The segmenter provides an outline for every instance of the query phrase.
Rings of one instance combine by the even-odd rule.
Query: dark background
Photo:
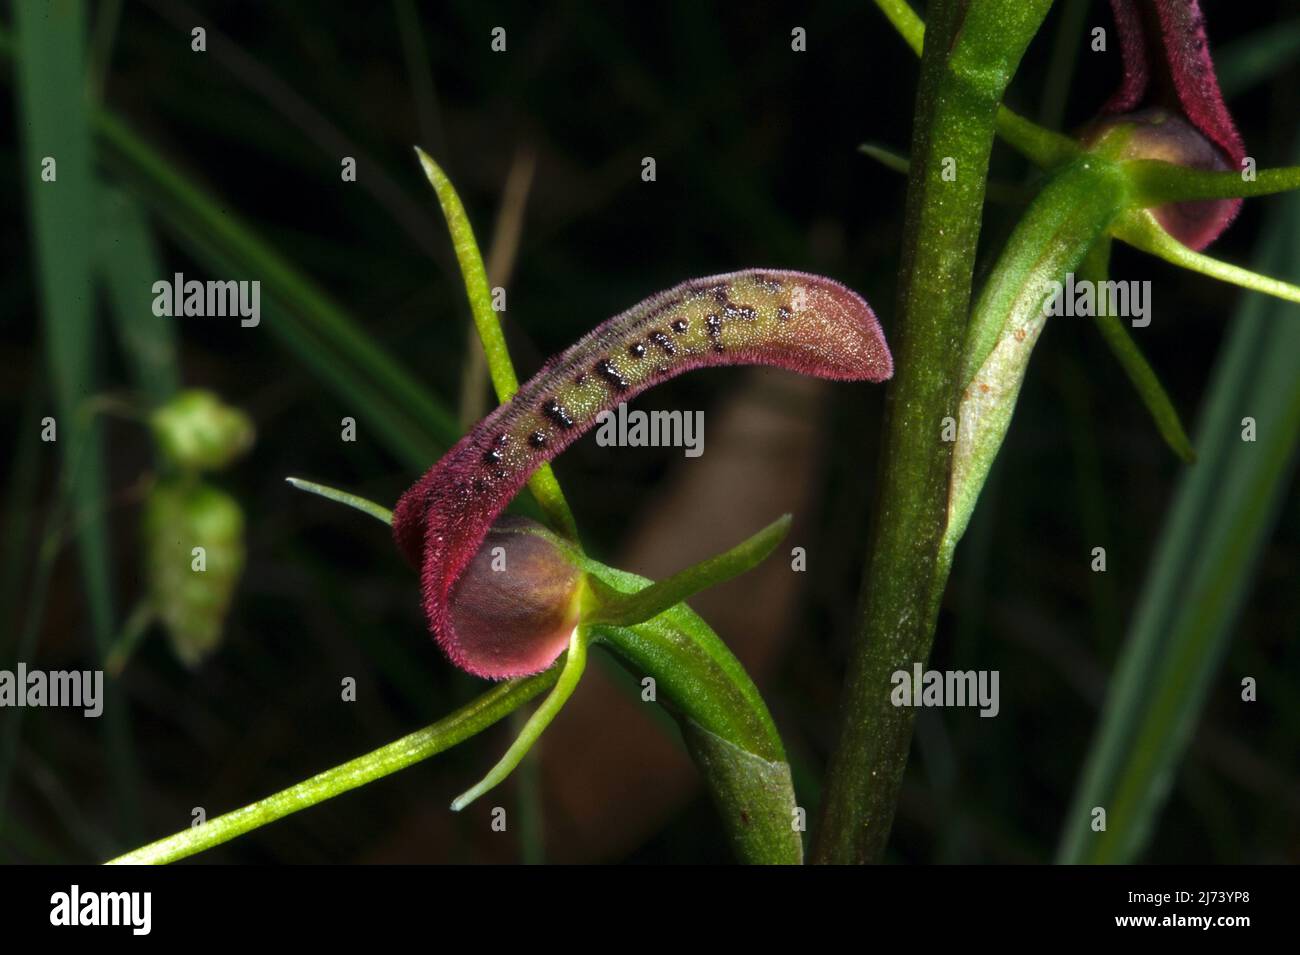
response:
[[[357,317],[366,331],[455,409],[469,315],[439,213],[410,149],[423,144],[455,181],[486,252],[507,172],[520,153],[537,158],[506,317],[520,377],[610,315],[686,277],[759,265],[823,272],[863,292],[891,331],[905,180],[856,151],[867,140],[907,152],[917,62],[870,2],[627,5],[435,3],[412,6],[431,69],[412,71],[402,43],[403,4],[185,3],[126,2],[106,82],[105,104]],[[195,805],[216,816],[434,721],[484,688],[451,668],[426,635],[415,581],[381,527],[358,514],[288,489],[285,475],[305,475],[390,503],[418,475],[361,429],[357,444],[339,442],[339,418],[357,412],[266,333],[224,320],[181,320],[183,380],[247,409],[259,430],[254,451],[215,481],[238,497],[247,515],[249,562],[219,652],[193,673],[182,667],[155,631],[121,678],[130,707],[136,799],[115,801],[99,726],[58,710],[27,713],[0,840],[4,861],[96,861],[186,826]],[[1090,324],[1062,319],[1042,337],[1006,447],[954,568],[932,666],[1001,670],[1001,715],[989,721],[968,710],[922,711],[889,858],[899,861],[1023,862],[1051,859],[1133,603],[1180,468]],[[766,567],[694,603],[754,673],[787,743],[802,803],[815,808],[834,725],[870,516],[883,388],[810,384],[782,374],[730,369],[679,378],[639,400],[641,407],[705,408],[707,453],[695,460],[664,449],[600,450],[589,435],[556,464],[591,552],[627,569],[659,576],[726,547],[788,509],[811,562],[805,576]],[[627,678],[604,659],[542,743],[540,764],[458,817],[445,808],[509,743],[506,725],[420,765],[202,855],[205,862],[506,861],[725,861],[727,845],[670,724],[647,717]],[[1163,862],[1295,861],[1300,854],[1298,517],[1293,493],[1265,552],[1221,678],[1229,689],[1246,672],[1275,688],[1253,709],[1215,692],[1146,858]],[[1156,318],[1140,342],[1191,426],[1239,292],[1120,248],[1115,277],[1153,280]],[[0,172],[7,194],[2,231],[4,448],[33,426],[18,411],[44,364],[13,98],[4,96]],[[138,485],[153,467],[147,433],[129,420],[108,423],[113,568],[119,617],[142,593]],[[1295,63],[1231,101],[1249,151],[1262,168],[1288,161],[1300,97],[1300,66]],[[48,668],[92,665],[79,562],[65,547],[44,609],[38,662]],[[1118,81],[1117,53],[1090,54],[1083,39],[1062,122],[1072,128],[1091,117]],[[1293,1],[1204,5],[1216,51],[1299,12]],[[1060,9],[1031,48],[1008,103],[1040,116]],[[1268,205],[1251,201],[1214,254],[1247,262]],[[105,391],[129,393],[129,376],[104,319],[98,365]],[[320,145],[321,121],[351,142],[361,182],[341,183],[338,153]],[[159,226],[166,272],[211,277]],[[994,252],[1015,221],[1015,207],[990,206],[983,241]],[[6,667],[27,602],[20,599],[0,621]],[[1025,163],[999,145],[994,176],[1022,182]],[[41,514],[51,505],[58,463],[52,454],[42,465]],[[522,821],[501,835],[487,828],[492,804]],[[1090,574],[1087,554],[1105,541],[1110,572]],[[208,54],[190,52],[190,26],[208,26]],[[359,702],[339,702],[341,677],[358,679]],[[508,52],[490,52],[490,29],[507,28]],[[807,28],[808,52],[790,51],[791,27]],[[302,102],[281,104],[265,84],[286,85]],[[657,182],[641,182],[641,157],[657,159]],[[1111,26],[1104,4],[1094,3],[1086,23]],[[398,187],[390,197],[373,189],[381,173]]]

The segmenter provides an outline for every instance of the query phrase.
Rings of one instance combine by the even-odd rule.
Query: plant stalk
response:
[[[840,736],[831,763],[813,861],[828,863],[878,862],[885,848],[910,747],[914,711],[890,705],[891,673],[928,658],[947,572],[938,557],[945,528],[952,443],[943,440],[944,419],[956,417],[960,368],[989,160],[1003,91],[1050,6],[1050,0],[935,0],[927,26],[915,116],[901,266],[898,318],[893,331],[897,373],[889,389],[875,524],[860,597],[862,615],[842,698]]]

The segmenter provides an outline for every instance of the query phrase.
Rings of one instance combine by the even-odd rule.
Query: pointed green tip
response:
[[[415,144],[414,150],[425,174],[430,183],[439,191],[441,182],[446,180],[445,174],[441,168],[431,156],[419,146]]]
[[[910,161],[908,157],[873,143],[862,143],[857,147],[860,153],[874,160],[889,170],[906,175],[910,170]]]
[[[1132,246],[1180,267],[1218,280],[1300,305],[1300,286],[1215,259],[1188,248],[1164,230],[1148,210],[1130,210],[1111,227],[1111,234]]]
[[[285,481],[296,489],[322,497],[352,507],[369,515],[386,524],[392,524],[392,511],[375,502],[354,494],[324,485],[294,477],[287,477]]]

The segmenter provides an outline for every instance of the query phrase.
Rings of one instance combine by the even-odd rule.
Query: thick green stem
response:
[[[890,705],[890,674],[928,657],[944,581],[938,560],[946,519],[952,444],[943,440],[944,419],[956,416],[960,365],[989,160],[1001,96],[1051,3],[1043,0],[935,0],[927,30],[917,102],[901,267],[899,311],[893,334],[897,373],[890,388],[874,534],[863,581],[863,615],[843,693],[839,743],[831,762],[815,861],[848,863],[878,860],[884,851],[910,746],[913,710]]]
[[[1078,154],[1080,148],[1072,139],[1035,123],[1003,106],[999,106],[996,115],[997,133],[1011,146],[1039,167],[1049,168],[1067,161]],[[906,0],[875,0],[876,6],[881,10],[914,53],[921,56],[926,27]]]

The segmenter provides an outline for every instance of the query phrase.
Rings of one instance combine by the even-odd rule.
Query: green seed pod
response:
[[[152,489],[145,505],[143,523],[149,596],[158,616],[165,626],[174,651],[183,663],[194,668],[220,643],[223,626],[245,559],[243,513],[237,501],[222,490],[191,478],[162,479]]]
[[[167,460],[181,470],[204,471],[224,468],[248,450],[254,440],[254,426],[244,412],[223,402],[213,393],[198,388],[179,392],[171,401],[152,412],[150,422],[158,447]]]

